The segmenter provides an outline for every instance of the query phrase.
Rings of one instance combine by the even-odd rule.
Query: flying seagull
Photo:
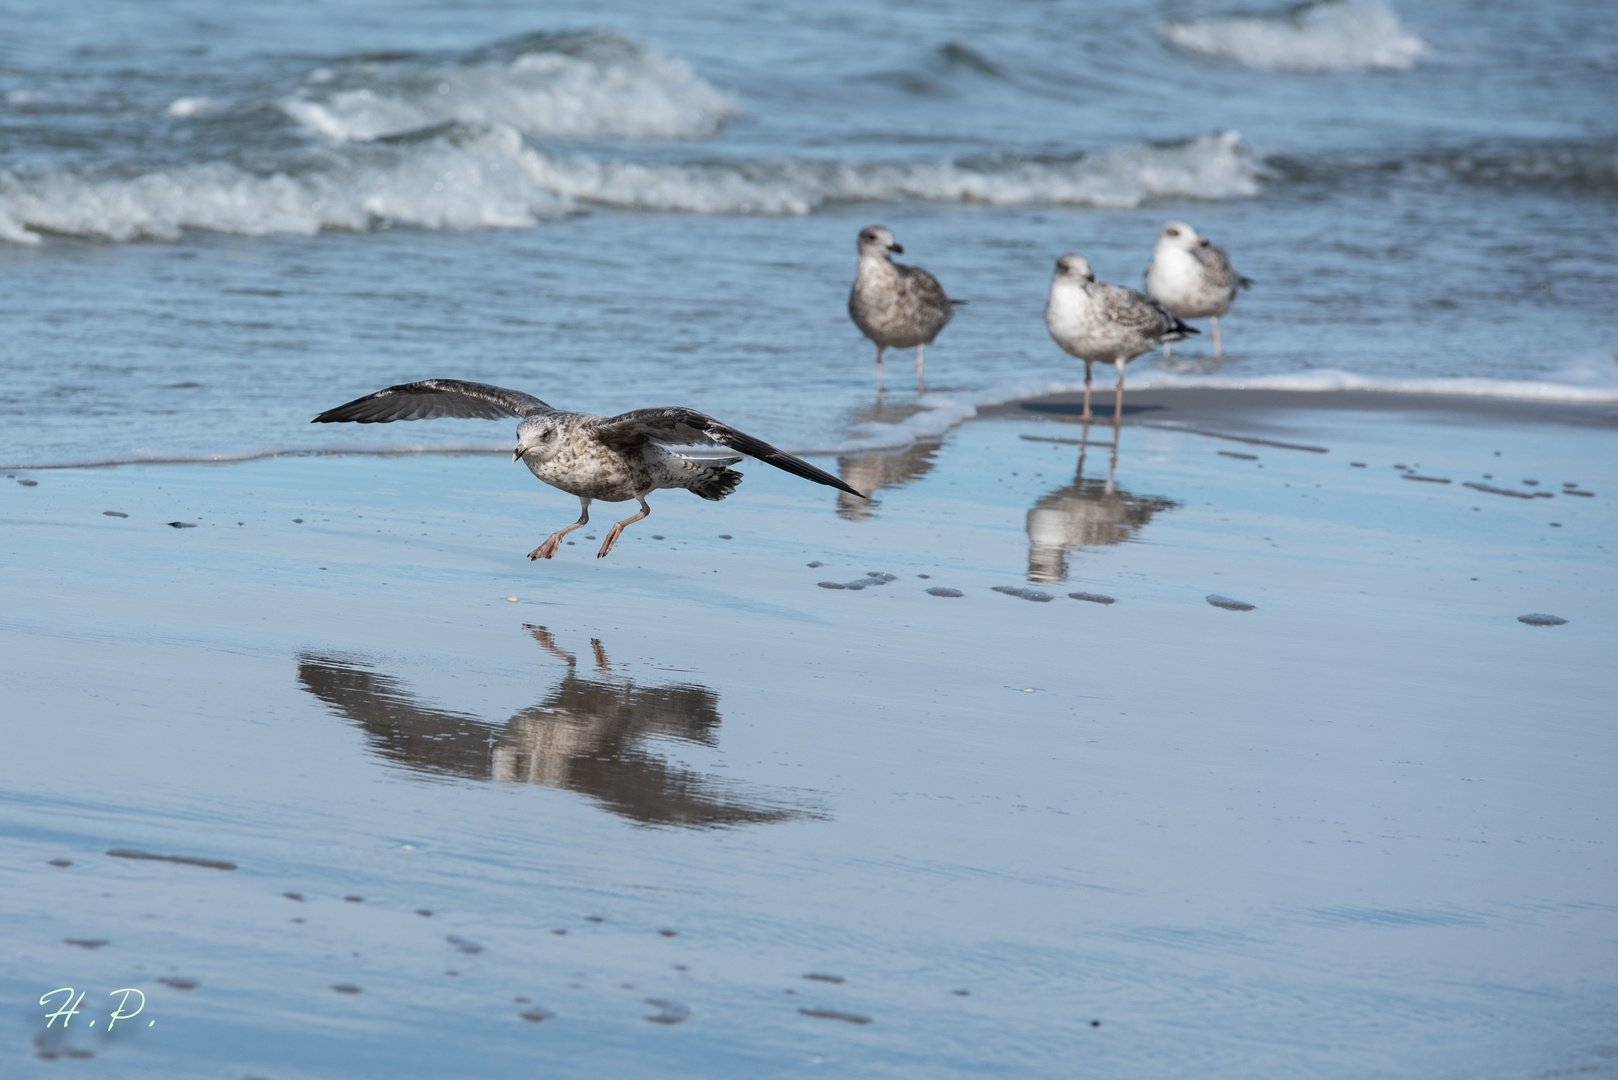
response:
[[[1222,356],[1218,319],[1228,312],[1238,292],[1253,285],[1253,281],[1235,272],[1225,251],[1199,236],[1191,226],[1182,222],[1170,221],[1163,226],[1145,277],[1146,292],[1177,318],[1184,319],[1211,317],[1215,355]],[[1169,353],[1170,345],[1164,344],[1165,356]]]
[[[923,268],[894,263],[891,255],[905,251],[888,228],[876,224],[862,229],[858,238],[859,261],[849,300],[849,312],[857,327],[878,346],[876,360],[878,391],[882,390],[882,357],[886,348],[916,348],[917,393],[924,392],[923,351],[953,318],[953,306],[967,302],[948,298],[938,280]]]
[[[1093,362],[1115,363],[1118,374],[1113,423],[1120,421],[1125,364],[1137,356],[1198,331],[1171,315],[1160,303],[1135,290],[1120,285],[1098,282],[1085,257],[1073,252],[1058,258],[1045,311],[1046,326],[1058,346],[1086,363],[1083,419],[1089,419]]]
[[[450,379],[431,379],[389,387],[319,414],[312,422],[382,423],[443,417],[498,419],[505,416],[520,417],[513,460],[522,460],[539,480],[580,498],[581,515],[577,522],[555,532],[527,556],[531,560],[554,557],[564,536],[588,523],[591,501],[639,501],[640,512],[613,525],[597,556],[606,556],[627,526],[650,515],[646,495],[659,488],[684,488],[705,499],[719,501],[733,492],[743,475],[729,468],[741,457],[691,458],[669,450],[669,445],[719,444],[793,474],[863,498],[861,494],[835,476],[698,411],[681,407],[642,408],[611,417],[558,410],[526,393],[475,382]]]

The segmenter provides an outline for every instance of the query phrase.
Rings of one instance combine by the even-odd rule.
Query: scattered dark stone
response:
[[[1258,455],[1231,451],[1221,450],[1216,452],[1218,455],[1247,460],[1258,460]]]
[[[305,519],[298,518],[300,519],[292,519],[293,523],[303,523]]]
[[[930,575],[923,573],[919,573],[916,575],[918,579],[930,579]]]
[[[667,538],[664,535],[654,534],[651,539],[658,540],[663,540]]]
[[[21,479],[16,482],[22,486],[29,487],[38,486],[38,482],[30,479]]]
[[[657,931],[661,936],[668,937],[672,937],[677,935],[678,931],[670,929],[660,929]]]
[[[939,597],[949,597],[958,598],[964,595],[961,590],[945,587],[931,587],[926,590],[927,594]]]
[[[604,918],[599,916],[584,916],[585,921],[599,924],[604,922]]]
[[[1115,598],[1099,594],[1084,592],[1075,592],[1067,594],[1069,597],[1076,600],[1092,602],[1107,605],[1112,604],[1116,602]]]
[[[1216,594],[1210,594],[1205,598],[1209,604],[1223,609],[1237,611],[1247,611],[1255,609],[1255,605]]]
[[[116,511],[103,511],[103,515],[106,516],[120,518],[128,518],[129,514]]]
[[[583,538],[592,540],[597,539],[597,536],[592,534],[586,534]]]
[[[1567,620],[1557,616],[1539,613],[1530,613],[1518,617],[1519,622],[1533,626],[1552,626],[1565,624]]]
[[[67,867],[72,865],[71,860],[63,859],[52,859],[54,860],[49,860],[48,865],[60,867]]]
[[[445,972],[446,977],[460,977],[460,972],[455,970],[449,970]]]
[[[235,871],[238,867],[235,863],[219,860],[202,859],[185,856],[155,854],[131,849],[112,849],[105,852],[108,856],[131,859],[169,862],[215,869]]]
[[[1359,468],[1363,468],[1367,467],[1366,463],[1360,462],[1350,462],[1351,467]]]
[[[470,955],[481,953],[485,949],[482,945],[456,935],[449,935],[445,940],[457,948],[460,952]]]
[[[301,917],[295,917],[289,920],[296,924],[301,924],[305,923],[305,919]]]
[[[108,945],[111,942],[101,939],[63,939],[64,943],[92,950]]]
[[[1569,488],[1564,490],[1562,494],[1583,497],[1593,497],[1594,493],[1590,491],[1581,489],[1573,489]]]
[[[718,538],[728,540],[733,539],[732,535],[728,534],[719,534]]]
[[[956,989],[951,992],[953,995],[962,997],[969,996],[970,991],[963,989]]]
[[[856,1014],[842,1012],[831,1010],[800,1008],[796,1010],[801,1014],[809,1017],[827,1019],[838,1020],[858,1025],[864,1025],[872,1022],[871,1018]]]
[[[1393,467],[1400,470],[1405,470],[1409,468],[1409,467],[1403,464],[1395,464]]]
[[[362,989],[357,986],[350,984],[334,984],[329,988],[338,993],[353,995],[360,993]]]
[[[556,1014],[548,1010],[536,1007],[525,1011],[519,1014],[525,1021],[536,1023],[555,1018]],[[529,999],[518,999],[525,1002]]]
[[[679,971],[683,972],[688,971],[687,965],[679,964],[672,965],[673,970]]]
[[[822,982],[834,984],[841,984],[846,981],[844,977],[829,974],[817,973],[810,973],[802,976],[806,980]]]
[[[433,913],[430,909],[416,909],[415,913],[423,917],[431,917]]]
[[[891,574],[881,572],[869,571],[866,576],[875,583],[883,584],[897,580],[896,576]]]
[[[169,527],[178,529],[191,528],[197,527],[195,523],[191,523],[180,521],[172,521],[168,523]]]
[[[179,990],[190,990],[196,988],[199,984],[198,980],[173,976],[160,977],[157,982]]]
[[[1035,602],[1049,602],[1054,600],[1054,596],[1039,590],[1015,586],[996,586],[991,589],[997,592]]]
[[[1539,486],[1539,481],[1535,479],[1525,479],[1521,482],[1527,486]]]
[[[363,902],[364,898],[358,895],[349,895],[342,897],[346,902],[355,903]]]
[[[531,998],[523,996],[518,996],[513,999],[514,1003],[525,1004],[531,1003]]]
[[[1549,523],[1549,527],[1562,527],[1562,523],[1553,522]]]
[[[1442,478],[1418,475],[1414,473],[1406,472],[1402,478],[1414,481],[1448,484],[1452,482],[1449,478]]]
[[[554,929],[551,931],[553,935],[561,936],[565,936],[567,933],[567,929]]]
[[[1098,1020],[1091,1020],[1091,1028],[1098,1028],[1101,1026],[1101,1022]]]
[[[821,561],[813,561],[806,564],[810,568],[818,568],[824,565]]]
[[[1521,499],[1533,499],[1533,494],[1498,487],[1488,484],[1473,482],[1464,482],[1462,486],[1476,490]]]
[[[822,581],[817,583],[818,587],[835,590],[842,590],[848,588],[844,584],[830,581]]]
[[[690,1009],[681,1003],[660,999],[646,999],[644,1003],[658,1009],[659,1013],[643,1017],[649,1022],[670,1025],[681,1023],[690,1016]]]

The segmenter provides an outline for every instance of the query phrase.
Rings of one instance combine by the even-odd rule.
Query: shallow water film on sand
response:
[[[1618,1075],[1618,736],[1612,724],[1618,540],[1618,8],[1593,1],[1502,8],[1328,0],[1300,5],[642,4],[539,8],[507,3],[23,3],[0,16],[0,280],[6,292],[0,454],[0,1076],[141,1078],[664,1077],[1532,1078]],[[311,417],[384,387],[430,377],[477,380],[595,413],[685,404],[807,459],[859,495],[746,458],[722,503],[661,489],[604,559],[595,555],[636,503],[598,501],[548,558],[524,558],[580,509],[513,459],[518,419],[310,425]],[[1084,365],[1055,344],[1041,319],[1056,257],[1081,251],[1100,279],[1137,288],[1166,221],[1189,221],[1252,280],[1218,326],[1132,361],[1116,417],[1112,365],[1097,364],[1093,418],[1083,418]],[[858,233],[876,221],[962,305],[926,352],[926,392],[916,392],[912,348],[888,348],[878,396],[872,345],[848,316]]]

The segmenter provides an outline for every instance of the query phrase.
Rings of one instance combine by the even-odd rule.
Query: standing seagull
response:
[[[640,512],[613,525],[597,556],[607,556],[625,527],[649,515],[646,495],[659,488],[684,488],[705,499],[719,501],[733,492],[743,475],[727,467],[741,461],[741,457],[691,458],[670,451],[666,445],[720,444],[809,480],[861,495],[838,478],[698,411],[681,407],[647,408],[609,417],[557,410],[529,394],[480,383],[450,379],[431,379],[393,386],[321,413],[312,422],[378,423],[444,417],[495,419],[506,416],[520,417],[513,460],[522,460],[539,480],[580,498],[581,515],[577,522],[557,531],[527,556],[531,560],[553,557],[566,534],[588,523],[590,502],[597,499],[608,502],[639,501]]]
[[[891,255],[905,251],[888,228],[875,224],[862,229],[858,238],[859,257],[856,276],[849,298],[849,312],[857,327],[877,345],[876,367],[879,394],[882,389],[882,355],[886,348],[916,348],[917,393],[924,392],[923,350],[953,318],[953,307],[966,301],[951,300],[933,275],[922,268],[894,263]]]
[[[1164,224],[1145,277],[1146,292],[1178,319],[1211,317],[1215,355],[1222,356],[1218,319],[1228,312],[1238,292],[1253,285],[1253,281],[1235,272],[1225,251],[1199,236],[1191,226],[1182,222],[1172,221]],[[1164,344],[1165,357],[1169,354],[1170,345]]]
[[[1046,326],[1058,346],[1087,364],[1083,419],[1091,419],[1092,363],[1115,363],[1118,374],[1113,424],[1120,423],[1125,364],[1137,356],[1197,331],[1170,314],[1161,304],[1135,290],[1123,286],[1098,282],[1085,257],[1071,252],[1058,258],[1045,311]]]

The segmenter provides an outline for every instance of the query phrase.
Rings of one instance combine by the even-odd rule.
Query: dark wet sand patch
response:
[[[64,943],[91,950],[93,950],[110,944],[109,940],[99,939],[63,939]]]
[[[301,893],[293,892],[283,892],[282,897],[298,902],[301,902],[305,899]]]
[[[846,981],[844,977],[831,974],[819,973],[809,973],[802,976],[803,979],[834,984],[841,984]]]
[[[1055,599],[1053,595],[1039,590],[1016,586],[993,586],[992,591],[1036,602],[1049,602]]]
[[[433,913],[430,909],[416,909],[415,914],[424,917],[431,917]]]
[[[867,573],[866,577],[842,583],[827,581],[817,582],[818,587],[835,590],[859,591],[867,587],[872,587],[884,585],[897,579],[895,575],[874,571]]]
[[[238,869],[238,865],[229,861],[205,859],[176,855],[164,855],[129,849],[110,849],[105,853],[109,856],[130,859],[168,862],[231,871]]]
[[[1172,424],[1144,422],[1140,426],[1167,431],[1171,431],[1246,443],[1314,453],[1329,453],[1329,448],[1311,445],[1291,443],[1251,436],[1240,436]]]
[[[831,1010],[819,1009],[800,1008],[796,1010],[802,1015],[815,1018],[837,1020],[858,1025],[870,1024],[872,1019],[862,1015]]]
[[[958,598],[964,595],[961,590],[945,587],[933,587],[925,590],[927,594],[939,597],[949,597]]]
[[[1547,626],[1564,625],[1569,620],[1553,615],[1538,613],[1530,613],[1517,617],[1519,622],[1533,626]]]
[[[646,999],[644,1003],[658,1009],[658,1013],[642,1017],[649,1022],[668,1025],[678,1024],[689,1018],[690,1012],[688,1007],[680,1003],[662,999]]]
[[[1246,611],[1255,610],[1255,605],[1216,594],[1210,594],[1205,598],[1209,604],[1226,610],[1239,611]]]
[[[195,988],[200,984],[198,980],[175,976],[160,977],[157,982],[175,989],[187,991]]]
[[[338,993],[353,995],[361,992],[361,988],[351,984],[334,984],[329,988]]]
[[[473,955],[483,952],[485,948],[480,944],[456,935],[449,935],[445,940],[464,954]]]
[[[356,903],[360,903],[364,901],[364,897],[357,895],[347,895],[342,898],[346,901],[344,902]]]
[[[1115,603],[1116,599],[1107,595],[1084,592],[1073,592],[1066,595],[1073,599],[1107,605]]]
[[[71,860],[63,859],[54,859],[48,861],[48,865],[59,867],[67,867],[73,865]]]
[[[658,929],[658,934],[665,937],[672,937],[677,936],[678,931],[671,929]]]
[[[123,512],[107,510],[102,512],[104,516],[119,518],[128,518],[128,514]]]
[[[556,1014],[543,1008],[536,1007],[526,1010],[519,1014],[521,1018],[526,1021],[536,1023],[555,1018]],[[519,999],[525,1001],[528,999]]]

